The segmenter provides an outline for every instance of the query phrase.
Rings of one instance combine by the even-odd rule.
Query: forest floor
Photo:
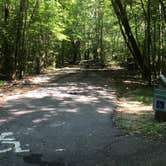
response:
[[[138,81],[139,86],[139,87],[146,86],[141,80],[139,81],[128,75],[124,69],[118,68],[113,68],[109,70],[82,70],[75,68],[63,68],[65,69],[52,70],[41,75],[32,77],[27,77],[23,80],[5,84],[1,87],[0,124],[0,166],[26,166],[30,165],[39,166],[113,166],[135,166],[143,165],[152,166],[161,165],[165,166],[166,162],[165,156],[166,152],[166,143],[152,140],[141,136],[139,132],[127,132],[116,127],[115,125],[122,124],[124,114],[133,122],[133,116],[128,115],[128,111],[123,113],[123,103],[130,102],[126,96],[130,93],[126,91],[134,87],[136,92],[138,89],[137,82],[136,85],[131,84]],[[143,100],[150,104],[151,99],[140,97],[138,101]],[[133,107],[133,112],[137,106],[132,104],[129,108]],[[146,110],[152,114],[151,120],[153,121],[153,114],[151,110]],[[136,96],[129,95],[134,101]],[[126,102],[123,102],[122,98],[126,98]],[[117,109],[115,119],[114,116],[115,110]],[[127,79],[123,80],[124,76]],[[120,113],[120,120],[118,119]],[[133,88],[130,92],[134,90]]]

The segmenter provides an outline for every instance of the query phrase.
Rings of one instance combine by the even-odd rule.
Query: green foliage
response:
[[[4,85],[5,81],[0,80],[0,87],[2,87]]]
[[[9,76],[10,77],[15,77],[18,73],[35,72],[35,69],[41,69],[50,65],[60,62],[59,66],[62,66],[72,64],[77,64],[81,59],[85,59],[86,50],[89,50],[89,57],[101,62],[111,61],[116,56],[118,61],[124,62],[130,54],[120,28],[118,20],[112,6],[111,1],[107,0],[88,0],[82,1],[74,0],[70,1],[66,0],[62,0],[58,1],[52,0],[0,0],[0,72]],[[140,50],[144,57],[143,59],[148,59],[150,67],[154,76],[156,76],[161,72],[165,72],[163,67],[166,62],[164,55],[166,41],[165,20],[164,8],[166,4],[164,0],[162,5],[157,1],[150,3],[150,7],[148,9],[149,0],[121,0],[122,4],[126,11],[131,30]],[[148,11],[150,14],[150,32],[147,31],[148,26]]]
[[[137,88],[137,89],[132,91],[132,94],[134,94],[132,98],[131,97],[132,100],[141,102],[147,105],[151,105],[153,102],[153,95],[154,91],[153,93],[153,88],[147,87],[148,88],[142,87],[141,88]]]
[[[130,133],[128,134],[141,134],[147,137],[154,139],[161,140],[165,141],[166,135],[165,131],[166,129],[166,123],[164,122],[160,122],[160,123],[154,120],[154,116],[152,111],[151,114],[146,116],[145,115],[141,116],[140,117],[139,115],[137,119],[132,119],[131,115],[129,116],[127,116],[123,114],[118,114],[115,119],[116,119],[117,125],[123,129],[124,129]]]

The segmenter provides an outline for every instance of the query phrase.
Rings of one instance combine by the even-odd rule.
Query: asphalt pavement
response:
[[[22,94],[9,96],[6,103],[0,106],[0,166],[159,166],[166,166],[166,144],[161,142],[151,141],[140,136],[129,136],[126,132],[115,127],[112,118],[117,106],[115,91],[111,86],[109,81],[96,71],[72,70],[64,69],[58,71],[58,72],[43,76],[37,80],[32,80],[33,83],[40,83],[40,86],[34,90],[29,91]]]

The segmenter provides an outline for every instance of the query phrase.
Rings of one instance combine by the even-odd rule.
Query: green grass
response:
[[[140,134],[149,138],[161,140],[165,141],[166,135],[166,122],[160,122],[160,123],[154,120],[154,118],[153,114],[150,114],[146,116],[141,116],[136,118],[138,119],[132,119],[132,117],[130,116],[126,117],[123,113],[121,115],[119,114],[116,115],[115,119],[117,126],[127,131],[128,133],[133,134]]]
[[[143,87],[139,88],[136,88],[138,89],[132,91],[127,95],[131,95],[131,100],[136,101],[142,102],[144,104],[149,105],[153,103],[153,92],[154,94],[153,90],[154,92],[153,88],[149,87]]]
[[[0,87],[2,87],[4,85],[5,81],[0,80]]]

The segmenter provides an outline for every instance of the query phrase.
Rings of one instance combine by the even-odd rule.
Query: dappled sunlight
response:
[[[121,104],[123,108],[123,106],[125,107],[129,107],[132,108],[130,107],[134,108],[140,106],[141,103],[137,101],[125,101]]]
[[[67,109],[63,112],[75,113],[79,112],[78,111],[77,109]]]
[[[100,114],[104,114],[113,113],[113,112],[112,108],[101,108],[97,109],[97,112]]]
[[[11,112],[12,115],[18,116],[28,114],[30,114],[36,111],[29,111],[25,110],[23,111],[16,111],[18,112],[14,111],[16,112]]]
[[[36,119],[32,121],[33,123],[37,124],[42,122],[45,121],[49,120],[49,118],[38,118],[40,119]]]
[[[0,119],[0,125],[4,123],[5,122],[7,122],[7,119]]]
[[[131,101],[121,100],[119,103],[119,111],[121,111],[125,113],[139,115],[145,114],[152,111],[152,105],[148,105],[148,106],[143,104],[143,103],[136,101]]]
[[[135,80],[126,80],[122,81],[122,82],[129,85],[135,84],[142,85],[146,85],[146,82]]]
[[[80,118],[82,116],[90,117],[99,116],[103,117],[103,115],[108,114],[112,114],[116,106],[116,99],[115,92],[106,85],[106,83],[104,87],[97,83],[98,81],[93,82],[89,82],[89,80],[85,80],[79,81],[79,75],[77,72],[76,77],[73,73],[74,76],[70,75],[70,79],[67,77],[59,80],[61,81],[54,83],[54,76],[48,77],[42,77],[44,78],[43,82],[50,81],[42,87],[40,87],[34,90],[29,91],[19,95],[18,94],[7,97],[7,102],[1,109],[1,115],[2,113],[7,117],[0,120],[0,124],[3,125],[12,121],[23,120],[22,124],[23,123],[30,128],[36,128],[36,127],[46,123],[53,119],[58,119],[49,127],[60,127],[67,124],[64,120],[64,122],[58,121],[63,117],[69,116],[71,118],[75,116]],[[96,78],[96,74],[93,73],[92,77]],[[37,82],[42,82],[39,77]]]
[[[67,108],[69,107],[65,106],[61,108],[59,108],[57,109],[57,113],[67,112],[68,113],[77,113],[78,112],[77,108],[72,108],[74,109],[70,108]],[[75,105],[75,107],[76,107],[76,106]]]
[[[36,76],[33,78],[28,79],[29,83],[34,84],[38,84],[45,83],[49,82],[51,78],[45,75],[40,75],[42,76]]]
[[[10,116],[6,117],[7,118],[4,117],[0,119],[0,124],[1,126],[7,123],[8,122],[9,122],[15,119],[14,117]]]
[[[75,101],[78,102],[86,104],[90,103],[88,104],[92,103],[90,104],[94,103],[97,103],[98,102],[98,98],[96,97],[82,96],[75,98]]]
[[[66,149],[55,149],[56,152],[61,152],[66,151]]]
[[[56,108],[52,108],[44,107],[39,109],[42,111],[54,111],[55,113]]]
[[[38,90],[30,91],[24,94],[9,96],[6,100],[8,101],[13,100],[17,100],[23,98],[38,98],[39,99],[47,96],[48,95],[47,92],[45,92],[43,93],[40,89]]]
[[[47,118],[51,118],[53,116],[50,114],[44,114],[43,118],[44,117]],[[58,115],[58,114],[57,113],[57,115]]]

